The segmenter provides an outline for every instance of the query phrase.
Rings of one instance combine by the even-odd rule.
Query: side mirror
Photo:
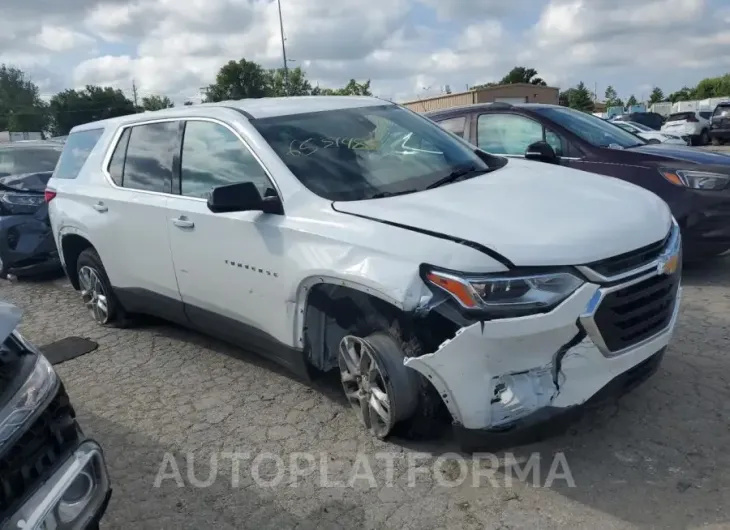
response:
[[[547,143],[543,141],[539,141],[533,143],[528,146],[525,152],[525,159],[549,163],[556,163],[558,159],[557,155],[552,147]]]
[[[267,192],[267,196],[262,198],[255,184],[251,182],[242,182],[218,187],[213,189],[207,203],[209,210],[215,213],[219,213],[245,211],[261,211],[264,213],[279,214],[283,214],[283,207],[279,197],[275,193],[272,195]]]

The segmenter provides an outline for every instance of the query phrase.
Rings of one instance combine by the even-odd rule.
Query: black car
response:
[[[725,144],[726,142],[730,141],[730,101],[726,102],[723,102],[717,105],[712,114],[711,119],[709,134],[712,144],[716,146]]]
[[[620,115],[615,118],[616,121],[630,121],[642,124],[655,130],[660,130],[666,119],[660,114],[653,112],[635,112],[632,113]]]
[[[685,259],[702,259],[720,254],[730,249],[730,156],[690,147],[661,144],[653,145],[609,122],[589,114],[561,106],[538,104],[487,103],[446,109],[426,113],[427,117],[485,151],[509,157],[520,157],[545,163],[555,164],[622,179],[650,190],[665,200],[682,228]]]
[[[111,488],[104,454],[99,444],[85,435],[76,419],[76,414],[62,381],[47,359],[15,329],[23,313],[16,307],[0,300],[0,529],[57,529],[98,530],[100,521],[109,503]]]
[[[41,273],[60,269],[61,265],[51,231],[47,205],[44,196],[46,185],[51,176],[63,148],[63,143],[55,141],[26,141],[22,142],[0,144],[0,277],[5,277],[10,273],[19,276]]]

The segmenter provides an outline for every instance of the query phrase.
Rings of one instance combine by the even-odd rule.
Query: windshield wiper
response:
[[[384,191],[374,194],[369,197],[370,199],[374,199],[385,198],[400,195],[408,194],[417,192],[419,190],[413,189],[403,190],[394,192]]]
[[[461,167],[454,170],[444,177],[427,186],[426,189],[431,189],[435,188],[464,179],[470,175],[475,176],[487,173],[492,169],[479,169],[475,166],[471,165],[472,166]]]

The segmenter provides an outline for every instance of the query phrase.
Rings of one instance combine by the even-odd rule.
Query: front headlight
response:
[[[673,184],[690,188],[704,190],[720,190],[725,188],[730,180],[730,176],[728,175],[710,172],[694,170],[680,170],[660,169],[660,172],[664,178]]]
[[[44,402],[55,387],[56,375],[52,366],[43,355],[38,355],[34,369],[23,385],[7,404],[0,409],[0,447],[14,436],[17,431],[29,420]]]
[[[491,275],[477,276],[462,276],[458,274],[431,269],[427,271],[424,276],[429,283],[448,293],[465,309],[485,312],[496,317],[523,316],[527,314],[547,312],[564,300],[583,284],[583,280],[568,272],[547,273],[518,276]]]

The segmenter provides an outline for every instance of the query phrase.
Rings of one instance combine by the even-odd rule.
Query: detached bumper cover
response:
[[[50,227],[45,219],[40,219],[30,215],[11,215],[7,216],[0,216],[0,255],[9,272],[26,274],[43,272],[61,268],[57,250]]]
[[[670,341],[677,318],[681,288],[677,287],[666,325],[656,334],[614,353],[607,351],[605,342],[595,329],[591,330],[589,311],[595,311],[591,304],[601,288],[596,284],[587,283],[550,313],[518,318],[481,322],[461,329],[454,338],[442,344],[436,352],[405,360],[405,365],[416,370],[432,382],[452,415],[458,432],[481,431],[489,434],[516,430],[552,421],[559,415],[585,404],[612,381],[626,374],[665,348]]]

